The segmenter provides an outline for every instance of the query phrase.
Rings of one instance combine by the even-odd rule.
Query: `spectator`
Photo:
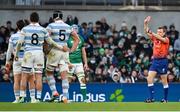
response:
[[[66,21],[64,22],[71,26],[72,25],[74,24],[74,20],[72,16],[73,15],[68,15]]]
[[[131,34],[132,40],[131,38],[132,42],[132,43],[136,43],[135,42],[137,38],[137,29],[135,25],[131,27]]]
[[[2,82],[11,82],[8,74],[6,74],[6,71],[4,66],[3,66],[0,71],[0,75],[4,76],[2,78]]]
[[[101,33],[106,33],[109,28],[109,25],[107,23],[105,18],[103,18],[105,17],[101,18]]]
[[[179,38],[175,40],[174,45],[174,50],[176,53],[180,53],[180,36]]]
[[[131,78],[131,83],[134,83],[138,81],[138,76],[137,78],[138,74],[137,71],[133,70],[131,74],[130,80]]]
[[[121,30],[119,32],[119,37],[122,38],[127,38],[129,33],[126,21],[123,21],[121,25]]]
[[[6,24],[6,28],[9,38],[11,34],[15,33],[15,29],[13,28],[12,27],[12,22],[11,21],[7,21]]]
[[[175,82],[175,77],[170,71],[168,74],[168,82]]]
[[[170,45],[174,45],[174,42],[177,38],[178,40],[179,34],[180,33],[176,30],[174,25],[173,24],[169,26],[169,30],[170,29],[167,34],[170,39]]]
[[[116,30],[116,24],[113,25],[112,24],[106,32],[106,34],[109,38],[109,36],[113,36],[113,32],[117,31]]]
[[[75,15],[74,20],[74,24],[78,25],[79,21],[77,17]]]

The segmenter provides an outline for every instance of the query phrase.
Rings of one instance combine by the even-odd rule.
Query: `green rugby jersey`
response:
[[[84,40],[79,34],[79,38],[80,40],[76,50],[73,52],[69,54],[69,59],[71,63],[82,63],[82,48],[84,45]],[[71,36],[67,42],[68,47],[71,48],[72,48],[73,44],[73,39]]]

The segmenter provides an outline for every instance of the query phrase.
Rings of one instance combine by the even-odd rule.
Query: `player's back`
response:
[[[21,36],[21,33],[19,31],[16,33],[11,35],[10,40],[9,38],[9,42],[13,45],[14,50],[13,48],[13,52],[15,52],[15,49],[18,41]],[[18,52],[18,57],[21,58],[23,58],[24,52],[24,47],[21,47],[19,54]]]
[[[31,24],[27,26],[22,29],[22,33],[24,36],[24,50],[27,51],[42,50],[43,50],[43,44],[46,37],[47,39],[47,33],[46,29],[41,26],[37,23],[35,24]]]
[[[67,45],[67,41],[69,38],[72,31],[72,30],[71,26],[70,26],[62,21],[60,20],[59,20],[55,21],[56,22],[50,24],[47,26],[47,30],[52,34],[50,35],[52,39],[60,45]]]

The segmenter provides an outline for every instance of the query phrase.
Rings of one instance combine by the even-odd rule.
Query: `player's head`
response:
[[[163,26],[159,27],[157,30],[157,34],[163,37],[165,37],[166,32]]]
[[[17,28],[19,30],[20,30],[25,26],[25,22],[22,20],[20,20],[16,22]]]
[[[32,12],[34,13],[31,13],[30,17],[30,21],[35,23],[39,22],[39,16],[37,12]]]
[[[53,14],[53,19],[56,19],[54,20],[58,19],[62,19],[63,17],[63,13],[60,11],[54,11]]]
[[[72,27],[75,32],[78,33],[79,31],[78,25],[74,24],[73,23]]]

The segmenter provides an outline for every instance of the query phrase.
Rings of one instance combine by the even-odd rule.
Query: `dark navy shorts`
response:
[[[168,59],[164,58],[159,58],[161,59],[156,58],[158,59],[153,59],[152,64],[150,67],[149,71],[155,71],[158,73],[156,74],[163,75],[167,74],[168,64]]]

